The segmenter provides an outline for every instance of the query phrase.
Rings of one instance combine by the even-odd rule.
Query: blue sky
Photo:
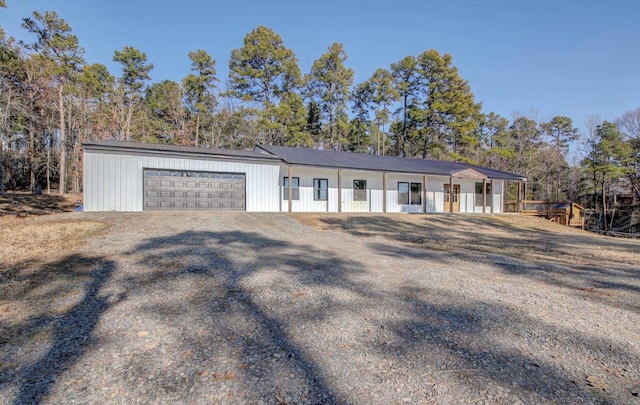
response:
[[[297,1],[113,0],[7,0],[7,9],[0,9],[0,23],[8,34],[30,41],[20,26],[21,20],[35,10],[54,10],[70,24],[85,50],[87,61],[106,64],[114,75],[120,75],[119,66],[111,61],[114,50],[130,45],[144,51],[155,67],[151,74],[154,81],[168,79],[179,80],[189,73],[188,51],[200,48],[210,53],[217,62],[218,75],[223,83],[228,73],[228,61],[231,50],[242,46],[243,36],[260,24],[268,26],[281,35],[285,44],[297,54],[303,74],[308,72],[312,63],[334,42],[343,42],[349,57],[346,64],[355,70],[355,83],[366,80],[377,68],[384,68],[408,55],[417,55],[429,48],[450,54],[462,77],[469,81],[477,101],[482,101],[484,112],[493,111],[511,119],[515,113],[533,114],[542,121],[557,115],[570,116],[577,127],[583,128],[587,115],[596,114],[603,119],[613,120],[623,113],[640,107],[640,3],[636,0],[581,1],[565,0],[406,1],[352,0]]]

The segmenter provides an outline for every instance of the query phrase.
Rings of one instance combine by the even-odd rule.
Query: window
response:
[[[422,200],[422,184],[420,183],[411,183],[411,189],[410,204],[413,205],[421,205],[422,203],[421,198]]]
[[[313,180],[314,184],[314,200],[321,201],[327,201],[328,180],[326,179],[315,179]]]
[[[299,178],[297,177],[292,177],[292,200],[299,200]],[[290,199],[289,198],[289,177],[284,177],[284,183],[283,181],[284,187],[283,198],[286,200]]]
[[[422,184],[418,183],[398,182],[398,204],[401,205],[421,205],[422,203]]]
[[[475,206],[483,206],[482,200],[483,194],[483,183],[477,182],[475,185]],[[492,202],[492,196],[491,183],[485,183],[486,191],[486,197],[485,206],[490,207]]]
[[[405,205],[409,204],[409,183],[405,182],[399,182],[398,185],[398,204],[401,205]]]
[[[354,191],[353,200],[356,201],[367,201],[366,188],[366,180],[354,180],[353,185]]]

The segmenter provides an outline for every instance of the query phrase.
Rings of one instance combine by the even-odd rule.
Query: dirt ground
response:
[[[106,229],[106,224],[82,220],[51,221],[49,214],[53,214],[73,211],[77,202],[82,201],[82,196],[70,194],[62,195],[56,193],[35,195],[28,192],[21,192],[11,191],[0,197],[0,241],[0,265],[7,266],[20,262],[31,263],[42,263],[54,260],[61,254],[66,254],[79,248],[84,238],[102,229]],[[47,221],[38,220],[42,216],[47,216]]]
[[[0,217],[7,216],[16,216],[23,217],[31,215],[42,215],[72,211],[77,203],[81,203],[82,199],[82,195],[69,194],[61,195],[57,193],[47,194],[33,194],[28,192],[10,191],[1,196],[0,194]]]

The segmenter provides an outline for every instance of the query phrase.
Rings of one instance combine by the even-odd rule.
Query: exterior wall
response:
[[[292,212],[338,212],[337,170],[329,169],[298,167],[293,167],[292,177],[299,177],[299,200],[292,200]],[[328,179],[328,192],[327,201],[314,201],[313,190],[313,178]],[[288,199],[284,199],[285,193],[284,178],[288,176],[288,166],[283,164],[280,167],[280,174],[278,182],[280,201],[280,211],[288,212]]]
[[[152,152],[144,153],[85,151],[84,162],[84,210],[89,211],[141,211],[143,207],[143,168],[242,173],[246,174],[246,211],[288,212],[288,200],[284,199],[284,178],[288,176],[288,166],[280,163],[255,162],[239,159],[224,159],[178,156],[169,156]],[[299,177],[299,200],[292,201],[292,212],[338,212],[338,170],[293,166],[293,177]],[[383,173],[377,172],[341,170],[342,182],[342,212],[383,212]],[[423,176],[415,175],[388,173],[386,182],[387,190],[387,213],[421,213],[425,203],[427,213],[443,213],[444,185],[449,183],[449,176],[427,176],[426,198],[421,205],[398,205],[398,182],[423,182]],[[477,179],[454,179],[454,184],[461,185],[460,212],[482,213],[482,206],[475,206],[475,184]],[[328,201],[313,201],[313,182],[315,178],[328,179]],[[503,191],[503,180],[493,180],[493,213],[502,213]],[[353,201],[353,180],[367,180],[367,201]],[[492,212],[488,205],[485,212]]]
[[[387,174],[387,212],[410,213],[423,213],[424,200],[420,205],[415,204],[413,205],[398,204],[398,182],[415,183],[423,184],[423,176],[417,175]],[[428,176],[427,181],[430,180]]]
[[[299,167],[293,166],[292,177],[299,177],[299,200],[292,200],[292,212],[338,212],[338,169]],[[358,172],[343,170],[341,172],[342,192],[341,196],[342,204],[341,208],[342,212],[382,212],[382,173],[368,172]],[[314,201],[313,190],[313,179],[328,179],[328,201]],[[284,180],[288,175],[288,166],[283,164],[281,167],[278,185],[280,189],[281,206],[280,211],[288,212],[288,199],[284,199],[285,193]],[[353,201],[353,182],[355,180],[367,180],[367,201]]]
[[[292,200],[292,212],[338,212],[338,170],[306,167],[298,167],[294,166],[292,170],[292,177],[299,178],[299,200]],[[342,188],[341,196],[342,202],[341,212],[383,212],[383,174],[379,172],[373,172],[342,170],[341,174]],[[398,204],[398,182],[418,183],[423,184],[423,175],[418,175],[388,173],[386,181],[387,193],[387,213],[422,213],[426,204],[426,213],[444,213],[444,185],[449,183],[449,177],[439,176],[427,176],[426,198],[421,205],[412,205]],[[475,207],[475,184],[478,179],[454,179],[454,184],[460,184],[460,213],[482,213],[482,205]],[[313,182],[316,178],[328,180],[328,201],[313,201]],[[280,167],[280,177],[278,182],[280,198],[280,211],[288,212],[288,200],[284,198],[284,178],[288,176],[288,166],[283,163]],[[367,180],[367,201],[354,201],[353,180]],[[493,195],[494,213],[502,213],[502,181],[494,180],[493,185]],[[486,213],[491,213],[490,207],[486,206]]]
[[[180,157],[149,153],[145,154],[133,154],[91,150],[84,153],[84,210],[89,211],[141,211],[143,207],[143,168],[244,173],[246,177],[246,211],[279,211],[277,178],[279,171],[278,163],[270,164],[235,160]]]
[[[342,185],[342,212],[383,212],[383,182],[382,173],[374,172],[359,172],[343,170],[341,175]],[[367,201],[353,201],[354,193],[353,184],[354,180],[366,180],[367,194]]]

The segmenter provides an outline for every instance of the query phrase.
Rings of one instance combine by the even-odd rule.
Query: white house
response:
[[[254,151],[243,151],[115,141],[100,141],[84,144],[84,210],[90,211],[193,210],[237,210],[275,212],[399,212],[422,213],[454,212],[477,213],[487,212],[500,213],[503,209],[504,181],[526,181],[524,177],[516,174],[457,162],[440,161],[262,145],[256,147]]]

